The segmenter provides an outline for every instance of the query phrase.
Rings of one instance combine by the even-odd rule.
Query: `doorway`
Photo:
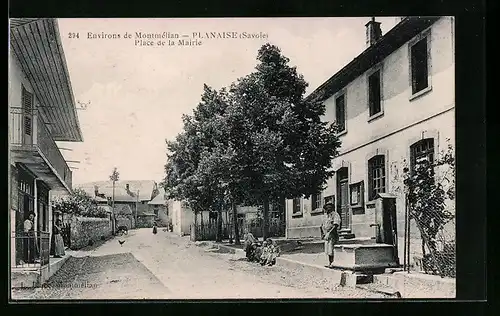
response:
[[[337,210],[341,218],[341,230],[350,231],[351,227],[351,217],[349,204],[348,187],[348,167],[341,167],[337,172],[337,197],[338,195],[337,204]]]
[[[18,185],[16,189],[18,192],[18,208],[16,212],[15,221],[16,225],[14,235],[16,236],[15,240],[16,258],[16,265],[20,264],[21,261],[25,261],[25,244],[23,243],[24,229],[24,222],[28,217],[30,213],[34,211],[34,177],[24,170],[21,165],[17,165],[18,175],[17,181]]]

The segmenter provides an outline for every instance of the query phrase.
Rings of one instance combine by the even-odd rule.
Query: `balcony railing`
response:
[[[10,141],[11,145],[23,149],[38,149],[48,161],[52,168],[56,170],[61,179],[65,182],[67,186],[71,189],[72,185],[72,173],[60,151],[52,137],[45,123],[40,118],[39,112],[35,110],[31,113],[27,113],[21,108],[11,108],[10,131],[11,129]]]
[[[15,249],[14,253],[15,257],[13,268],[41,268],[49,263],[50,251],[50,236],[49,232],[38,231],[36,232],[24,232],[21,231],[17,232],[12,232],[11,242],[11,246]]]

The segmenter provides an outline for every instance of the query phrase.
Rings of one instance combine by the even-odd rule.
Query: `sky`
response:
[[[257,51],[263,44],[270,43],[278,46],[309,84],[306,94],[310,93],[358,55],[365,49],[365,25],[369,17],[353,18],[265,18],[183,19],[58,19],[59,29],[77,108],[86,103],[85,108],[77,110],[84,142],[57,142],[66,160],[79,161],[68,163],[73,168],[73,184],[79,184],[94,181],[107,180],[114,167],[118,169],[121,180],[150,180],[161,181],[164,177],[164,166],[166,162],[166,140],[173,140],[182,129],[182,114],[191,114],[199,102],[204,84],[219,89],[252,72],[256,64]],[[190,35],[199,32],[229,32],[266,34],[268,38],[203,39],[200,46],[144,46],[136,45],[136,32],[149,33],[169,32]],[[379,17],[383,35],[396,24],[396,17]],[[120,34],[120,38],[96,38],[103,34]],[[131,34],[133,38],[124,38],[125,33]],[[152,41],[157,44],[158,39]]]

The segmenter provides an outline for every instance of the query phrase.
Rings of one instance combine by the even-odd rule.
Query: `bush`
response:
[[[55,201],[53,207],[54,211],[59,211],[64,214],[70,214],[83,217],[106,218],[108,215],[105,209],[98,206],[97,202],[88,194],[84,190],[80,189],[75,189],[69,197],[60,199]]]

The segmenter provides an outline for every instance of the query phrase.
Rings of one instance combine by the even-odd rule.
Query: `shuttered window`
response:
[[[26,90],[24,86],[22,86],[22,106],[24,113],[24,131],[26,135],[32,135],[32,124],[33,104],[33,94],[32,94]]]

